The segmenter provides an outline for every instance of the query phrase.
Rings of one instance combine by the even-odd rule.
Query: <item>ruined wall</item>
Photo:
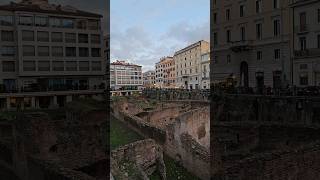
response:
[[[209,145],[210,147],[209,140],[210,137],[209,132],[210,132],[209,125],[210,120],[209,115],[209,107],[203,107],[205,108],[194,109],[182,114],[176,118],[175,123],[168,126],[167,133],[167,140],[164,146],[166,154],[167,154],[178,161],[186,168],[191,172],[203,179],[210,179],[210,168]]]
[[[318,115],[320,99],[314,98],[288,97],[239,96],[233,95],[227,95],[225,96],[214,96],[211,108],[212,115],[211,128],[211,166],[212,178],[218,180],[227,178],[236,180],[239,179],[265,180],[272,179],[294,179],[301,180],[306,179],[315,180],[319,178],[318,170],[320,159],[316,158],[312,159],[311,156],[318,156],[319,150],[319,145],[310,145],[316,141],[320,140]]]
[[[122,146],[115,150],[111,151],[111,172],[114,177],[121,179],[119,176],[126,179],[130,179],[130,177],[122,177],[125,174],[130,175],[130,169],[121,169],[121,167],[125,166],[124,164],[134,163],[134,166],[137,168],[134,170],[139,171],[138,176],[149,176],[155,172],[155,171],[159,171],[161,179],[166,179],[166,170],[165,165],[163,159],[163,152],[161,146],[157,145],[155,141],[151,139],[147,139],[128,144],[129,145]],[[122,172],[126,170],[128,172]]]

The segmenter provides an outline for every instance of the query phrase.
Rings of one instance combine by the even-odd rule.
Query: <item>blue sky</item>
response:
[[[111,62],[118,59],[125,60],[142,65],[144,71],[149,70],[154,68],[154,64],[163,56],[172,56],[175,51],[199,40],[203,39],[208,41],[210,36],[209,31],[209,14],[210,0],[111,0],[110,10],[111,24],[110,26],[111,30]]]

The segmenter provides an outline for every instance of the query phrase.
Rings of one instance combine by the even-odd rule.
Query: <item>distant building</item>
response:
[[[211,61],[212,65],[212,81],[217,83],[225,80],[232,75],[237,82],[237,86],[246,87],[262,87],[266,86],[275,88],[279,88],[286,85],[291,82],[291,61],[290,36],[292,27],[291,23],[290,14],[289,1],[285,0],[254,0],[238,1],[221,0],[217,1],[211,1],[211,40],[212,50],[211,48],[212,57]]]
[[[209,51],[209,42],[202,40],[198,42],[197,42],[182,49],[176,52],[175,53],[173,58],[175,63],[176,69],[175,67],[176,77],[176,87],[187,89],[200,89],[201,81],[201,68],[202,64],[201,55]]]
[[[110,84],[111,90],[138,90],[143,86],[142,71],[142,66],[137,65],[128,63],[125,61],[117,61],[110,64]]]
[[[161,58],[159,62],[155,64],[156,74],[156,87],[163,88],[174,88],[175,86],[175,64],[173,58],[174,57],[167,57]]]
[[[68,97],[74,92],[79,94],[100,89],[104,89],[105,60],[103,57],[103,32],[101,26],[101,15],[93,13],[82,11],[70,6],[65,6],[49,4],[47,0],[23,0],[19,3],[12,3],[0,6],[0,45],[1,49],[0,58],[0,107],[5,107],[9,109],[17,107],[17,102],[22,102],[21,107],[26,108],[33,108],[55,106],[63,106],[66,101],[72,99]],[[33,95],[21,96],[23,92],[34,92]],[[55,93],[49,95],[48,91],[54,91]],[[35,95],[41,91],[41,97]],[[3,93],[11,93],[6,95]]]
[[[151,71],[148,71],[144,73],[143,74],[143,86],[147,88],[151,88],[155,87],[156,84],[155,71],[149,70]]]
[[[208,52],[201,55],[201,89],[210,89],[210,53]]]
[[[294,52],[293,57],[293,83],[298,86],[320,86],[320,24],[320,1],[316,0],[293,0],[293,3],[291,5],[293,13],[294,30],[293,37],[293,46]]]

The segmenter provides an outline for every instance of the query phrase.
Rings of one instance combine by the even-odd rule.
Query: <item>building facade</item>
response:
[[[151,70],[149,71],[148,71],[144,73],[143,74],[143,86],[146,88],[154,88],[156,86],[156,82],[155,71]]]
[[[209,52],[202,54],[201,57],[201,89],[210,89],[210,52]]]
[[[201,70],[202,64],[201,55],[207,52],[209,52],[209,43],[203,40],[202,40],[198,42],[197,42],[182,49],[176,52],[175,53],[173,58],[175,63],[176,69],[175,67],[176,79],[176,87],[186,89],[200,89],[201,83],[201,75],[202,77]]]
[[[110,64],[110,84],[111,90],[137,90],[141,89],[143,85],[142,72],[142,66],[137,65],[128,63],[124,61],[117,61]]]
[[[175,74],[175,63],[173,59],[173,57],[168,57],[170,56],[161,58],[159,62],[155,64],[156,74],[156,87],[161,88],[174,88],[175,86],[175,79],[176,81]]]
[[[105,61],[103,57],[103,32],[101,28],[101,15],[82,11],[70,6],[65,6],[49,4],[47,0],[24,0],[19,3],[12,3],[0,6],[0,45],[1,49],[0,60],[0,91],[3,93],[20,93],[28,91],[71,91],[104,89]],[[50,101],[54,101],[54,97],[48,97]],[[12,98],[10,101],[14,102],[16,98]],[[11,102],[6,102],[8,108]]]
[[[320,86],[320,1],[314,0],[293,0],[293,3],[291,4],[293,15],[294,28],[292,48],[294,49],[293,60],[293,83],[298,86]]]
[[[247,87],[269,87],[278,88],[291,83],[291,53],[290,42],[291,26],[289,1],[279,0],[257,0],[235,1],[222,0],[220,1],[211,1],[211,54],[212,72],[211,77],[213,83],[223,82],[230,76],[234,77],[238,86]]]

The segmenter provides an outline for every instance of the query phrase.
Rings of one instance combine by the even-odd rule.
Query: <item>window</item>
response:
[[[34,41],[34,31],[23,30],[22,33],[22,40],[25,41]]]
[[[48,17],[46,17],[36,16],[35,19],[35,26],[46,27],[48,26]]]
[[[278,9],[280,5],[279,4],[279,0],[273,0],[273,7],[274,9]]]
[[[13,61],[3,61],[2,64],[2,71],[5,72],[15,72],[15,62]]]
[[[1,51],[2,56],[14,56],[15,54],[15,47],[13,46],[3,46],[2,49],[2,53]]]
[[[230,9],[227,9],[226,12],[226,20],[229,21],[230,19]]]
[[[78,34],[78,42],[81,43],[88,43],[88,34]]]
[[[213,23],[216,24],[217,22],[217,13],[214,13],[213,16]]]
[[[99,48],[92,48],[91,51],[91,56],[94,57],[101,57],[101,49]]]
[[[50,20],[50,26],[52,27],[56,27],[57,28],[62,27],[62,19],[61,18],[51,17]]]
[[[89,52],[88,48],[83,47],[79,47],[79,56],[82,57],[88,57],[89,56]]]
[[[317,48],[319,48],[320,50],[320,34],[318,34],[317,37]]]
[[[66,56],[69,57],[76,57],[76,48],[74,47],[66,47]]]
[[[246,37],[245,27],[241,27],[240,30],[241,41],[243,41],[247,38]]]
[[[281,55],[280,53],[280,49],[275,49],[274,52],[274,56],[275,60],[276,60],[280,59],[280,55]]]
[[[259,41],[262,37],[262,24],[258,23],[260,24],[256,24],[256,37]]]
[[[38,61],[38,71],[50,71],[50,61]]]
[[[300,16],[300,29],[298,30],[302,31],[306,31],[306,12],[303,12],[299,14]]]
[[[299,40],[300,50],[303,50],[301,51],[306,50],[306,37],[300,37]]]
[[[12,26],[13,24],[13,16],[0,16],[0,25],[5,26]]]
[[[96,34],[91,34],[91,43],[96,44],[100,44],[101,40],[100,42],[100,35]]]
[[[64,62],[62,61],[54,61],[52,62],[53,70],[54,71],[64,71]]]
[[[62,27],[65,28],[74,28],[74,20],[72,19],[63,19],[62,22]]]
[[[89,30],[98,30],[99,28],[99,24],[100,24],[98,20],[88,20],[88,26]]]
[[[227,43],[231,42],[231,32],[232,31],[228,30],[226,32],[226,39]]]
[[[47,46],[38,46],[38,56],[49,56],[49,47]]]
[[[77,71],[77,61],[66,61],[66,71]]]
[[[257,51],[257,60],[262,60],[262,51]]]
[[[218,56],[214,56],[213,62],[217,64],[218,62]]]
[[[13,31],[6,31],[2,30],[1,33],[1,40],[4,41],[12,41],[10,42],[14,41],[14,35]]]
[[[256,0],[256,13],[261,13],[262,11],[262,0]]]
[[[82,71],[89,71],[89,61],[80,61],[79,64],[79,70]]]
[[[26,45],[24,46],[23,47],[23,56],[35,56],[35,47],[34,46]]]
[[[213,43],[216,47],[218,44],[218,36],[217,32],[214,32],[213,35],[213,41],[214,41]]]
[[[300,85],[308,85],[308,74],[301,74],[300,77]]]
[[[274,37],[276,37],[280,35],[280,20],[276,20],[272,21],[274,22]]]
[[[101,61],[92,61],[92,70],[95,71],[101,71],[102,69]]]
[[[227,55],[227,64],[230,64],[231,62],[231,56],[229,55]]]
[[[23,61],[23,70],[26,71],[35,71],[36,69],[36,65],[35,61]]]
[[[32,26],[33,24],[33,16],[20,16],[19,19],[19,24],[22,25]]]
[[[244,17],[245,6],[244,5],[240,5],[240,17]]]
[[[65,36],[65,42],[68,43],[76,43],[76,34],[74,33],[66,33]]]
[[[317,20],[319,24],[320,22],[320,9],[318,9],[317,12]]]
[[[40,42],[49,42],[49,32],[42,31],[38,31],[37,34],[37,40]]]
[[[87,20],[81,19],[79,20],[77,20],[77,28],[80,29],[87,29]]]
[[[60,32],[52,32],[51,35],[51,41],[54,42],[63,42],[63,34]]]
[[[53,46],[52,49],[52,56],[57,57],[62,57],[63,55],[63,47],[59,46]]]

